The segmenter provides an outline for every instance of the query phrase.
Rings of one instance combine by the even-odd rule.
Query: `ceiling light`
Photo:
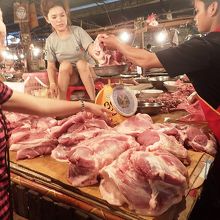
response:
[[[121,40],[126,43],[129,42],[130,38],[131,40],[131,35],[127,32],[122,32],[119,36],[120,40]]]
[[[41,49],[37,47],[34,47],[32,50],[33,54],[35,57],[39,56],[39,55],[41,51]]]
[[[164,43],[167,39],[168,35],[166,31],[163,31],[159,32],[156,36],[156,41],[159,43]]]

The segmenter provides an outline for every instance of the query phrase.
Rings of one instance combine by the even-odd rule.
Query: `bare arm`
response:
[[[87,49],[89,54],[92,56],[93,56],[93,51],[94,43],[90,43],[92,44],[89,44],[88,49]]]
[[[159,67],[163,67],[156,55],[155,53],[151,53],[147,51],[144,49],[140,49],[132,47],[129,45],[125,44],[117,39],[115,36],[111,35],[110,36],[104,37],[102,38],[102,42],[103,42],[105,46],[113,49],[117,49],[120,52],[130,61],[134,64],[148,69],[156,67],[161,68]]]
[[[82,103],[79,101],[74,102],[70,101],[58,100],[43,98],[36,97],[29,95],[21,93],[15,92],[13,92],[13,94],[9,100],[5,103],[2,105],[3,110],[29,114],[33,114],[41,116],[68,116],[76,113],[82,110]],[[85,102],[85,110],[93,113],[98,116],[102,115],[104,112],[108,112],[109,111],[102,106],[98,105],[96,105],[91,103]]]
[[[156,55],[155,53],[151,53],[143,49],[134,48],[128,45],[123,44],[119,44],[118,50],[130,61],[134,64],[148,69],[153,68],[159,68],[163,67]]]
[[[49,79],[50,84],[55,83],[55,85],[57,80],[56,79],[56,74],[57,70],[56,66],[54,62],[48,61],[47,66],[48,77]]]
[[[96,56],[94,48],[94,43],[91,43],[88,47],[87,52],[88,50],[89,55],[93,57],[97,62],[99,61],[100,57]]]
[[[56,66],[54,62],[48,61],[47,69],[50,87],[50,96],[54,98],[58,98],[57,97],[59,93],[59,89],[57,83],[57,78],[56,74],[57,70]]]
[[[6,33],[6,29],[5,25],[1,19],[1,16],[0,19],[0,63],[4,58],[2,54],[2,52],[5,48],[5,44],[4,40],[5,42]]]

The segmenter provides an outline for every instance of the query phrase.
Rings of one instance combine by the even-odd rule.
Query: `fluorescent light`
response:
[[[33,47],[35,48],[32,48],[33,55],[36,57],[40,54],[41,50],[41,49],[37,47]]]
[[[131,35],[127,32],[122,32],[119,36],[119,37],[122,41],[126,43],[129,42],[129,41],[131,37]]]
[[[159,43],[164,43],[167,39],[168,35],[166,31],[163,31],[159,32],[156,36],[156,41]]]
[[[9,60],[13,60],[14,58],[13,54],[10,52],[6,50],[4,51],[2,51],[2,55],[5,59]]]
[[[23,57],[25,57],[23,53],[21,55],[20,53],[20,58],[23,59],[25,58]]]

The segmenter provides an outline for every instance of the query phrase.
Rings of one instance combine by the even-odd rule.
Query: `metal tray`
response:
[[[150,83],[147,78],[135,78],[135,81],[140,84],[145,83],[143,84]]]
[[[161,112],[161,108],[165,105],[161,103],[148,103],[143,101],[139,101],[138,104],[137,112],[140,113],[146,114],[153,115],[159,114]]]
[[[168,81],[170,81],[175,80],[175,79],[168,76],[157,76],[153,77],[148,77],[148,81],[157,89],[167,90],[166,89],[166,88],[163,83],[163,82]]]
[[[150,73],[158,73],[165,72],[167,71],[163,68],[152,68],[148,70]]]
[[[166,72],[161,72],[155,73],[157,72],[153,73],[148,72],[144,74],[146,75],[144,76],[150,76],[148,77],[153,76],[168,76],[168,73]]]
[[[97,76],[104,77],[109,77],[119,75],[121,74],[125,74],[127,72],[128,68],[127,64],[122,64],[124,65],[117,65],[101,66],[96,66],[93,68],[95,73],[96,73]]]
[[[121,74],[121,76],[120,74],[121,78],[131,78],[138,77],[138,74],[134,75],[135,74],[131,75],[133,74]]]

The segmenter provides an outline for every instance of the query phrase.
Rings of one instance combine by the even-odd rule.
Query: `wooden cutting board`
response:
[[[21,172],[25,172],[29,175],[37,174],[41,175],[47,179],[44,179],[52,182],[50,183],[57,182],[63,184],[63,188],[66,185],[70,187],[74,190],[78,189],[78,193],[84,196],[87,201],[87,196],[92,199],[96,202],[100,202],[106,205],[106,203],[101,197],[99,190],[98,185],[80,188],[72,187],[70,183],[69,183],[67,179],[68,167],[68,162],[60,162],[55,160],[49,156],[35,158],[30,160],[24,160],[16,161],[16,152],[10,152],[10,159],[12,163],[12,170],[16,165],[15,169],[21,169]],[[189,155],[191,160],[191,164],[188,168],[189,177],[189,190],[186,191],[186,199],[192,187],[197,187],[201,185],[204,179],[200,179],[198,184],[196,181],[198,177],[204,166],[206,160],[213,159],[205,153],[201,153],[192,151],[189,151]],[[158,218],[152,218],[140,216],[140,219],[170,219],[166,216],[172,215],[173,210],[176,210],[176,206],[172,206],[168,211]],[[127,209],[122,207],[119,210],[129,216],[134,216],[135,214]],[[34,177],[38,179],[38,176]]]

